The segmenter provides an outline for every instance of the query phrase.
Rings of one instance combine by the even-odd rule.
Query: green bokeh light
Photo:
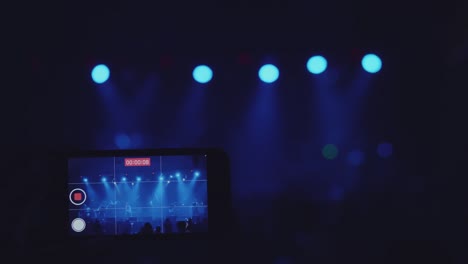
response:
[[[332,144],[328,144],[324,146],[322,150],[322,154],[324,157],[325,158],[329,160],[335,159],[338,155],[338,150],[336,146]]]

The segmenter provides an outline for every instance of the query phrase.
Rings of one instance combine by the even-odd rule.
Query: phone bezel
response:
[[[78,151],[65,154],[66,163],[64,167],[66,169],[65,186],[64,200],[68,201],[68,160],[72,158],[114,157],[158,156],[178,156],[187,155],[191,156],[200,155],[206,155],[207,159],[206,169],[207,173],[208,211],[208,233],[169,234],[165,234],[146,237],[139,235],[108,235],[94,236],[90,235],[74,236],[69,233],[71,219],[68,216],[68,202],[64,211],[66,215],[66,234],[62,234],[69,240],[78,241],[82,240],[89,241],[90,239],[99,240],[171,240],[175,239],[192,240],[207,239],[225,236],[232,219],[232,205],[230,187],[230,175],[229,160],[227,154],[223,151],[219,149],[209,148],[180,148],[176,149],[149,149],[127,150]]]

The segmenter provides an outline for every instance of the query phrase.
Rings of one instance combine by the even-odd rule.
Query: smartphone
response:
[[[143,150],[127,150],[83,151],[66,154],[66,200],[68,205],[65,214],[67,220],[65,229],[67,238],[149,238],[153,239],[214,237],[221,236],[228,230],[232,216],[229,164],[229,159],[224,151],[217,149],[147,149]]]

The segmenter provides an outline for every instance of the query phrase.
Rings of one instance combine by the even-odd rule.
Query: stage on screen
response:
[[[185,233],[207,232],[208,226],[207,181],[206,156],[202,155],[190,156],[181,156],[116,157],[98,157],[72,158],[68,160],[69,225],[71,234],[76,236],[87,235],[109,235],[154,234]]]

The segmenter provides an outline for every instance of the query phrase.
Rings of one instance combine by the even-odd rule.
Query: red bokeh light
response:
[[[360,58],[361,56],[362,58],[362,52],[361,50],[357,48],[353,48],[351,51],[351,58],[354,60],[359,60]]]
[[[160,62],[161,66],[164,67],[171,67],[174,63],[174,61],[172,57],[168,55],[165,55],[161,57]]]
[[[244,65],[250,64],[252,63],[252,59],[251,56],[245,53],[243,53],[238,56],[238,63]]]
[[[38,57],[37,56],[33,56],[31,62],[32,69],[34,72],[38,72],[40,69],[40,61]]]

